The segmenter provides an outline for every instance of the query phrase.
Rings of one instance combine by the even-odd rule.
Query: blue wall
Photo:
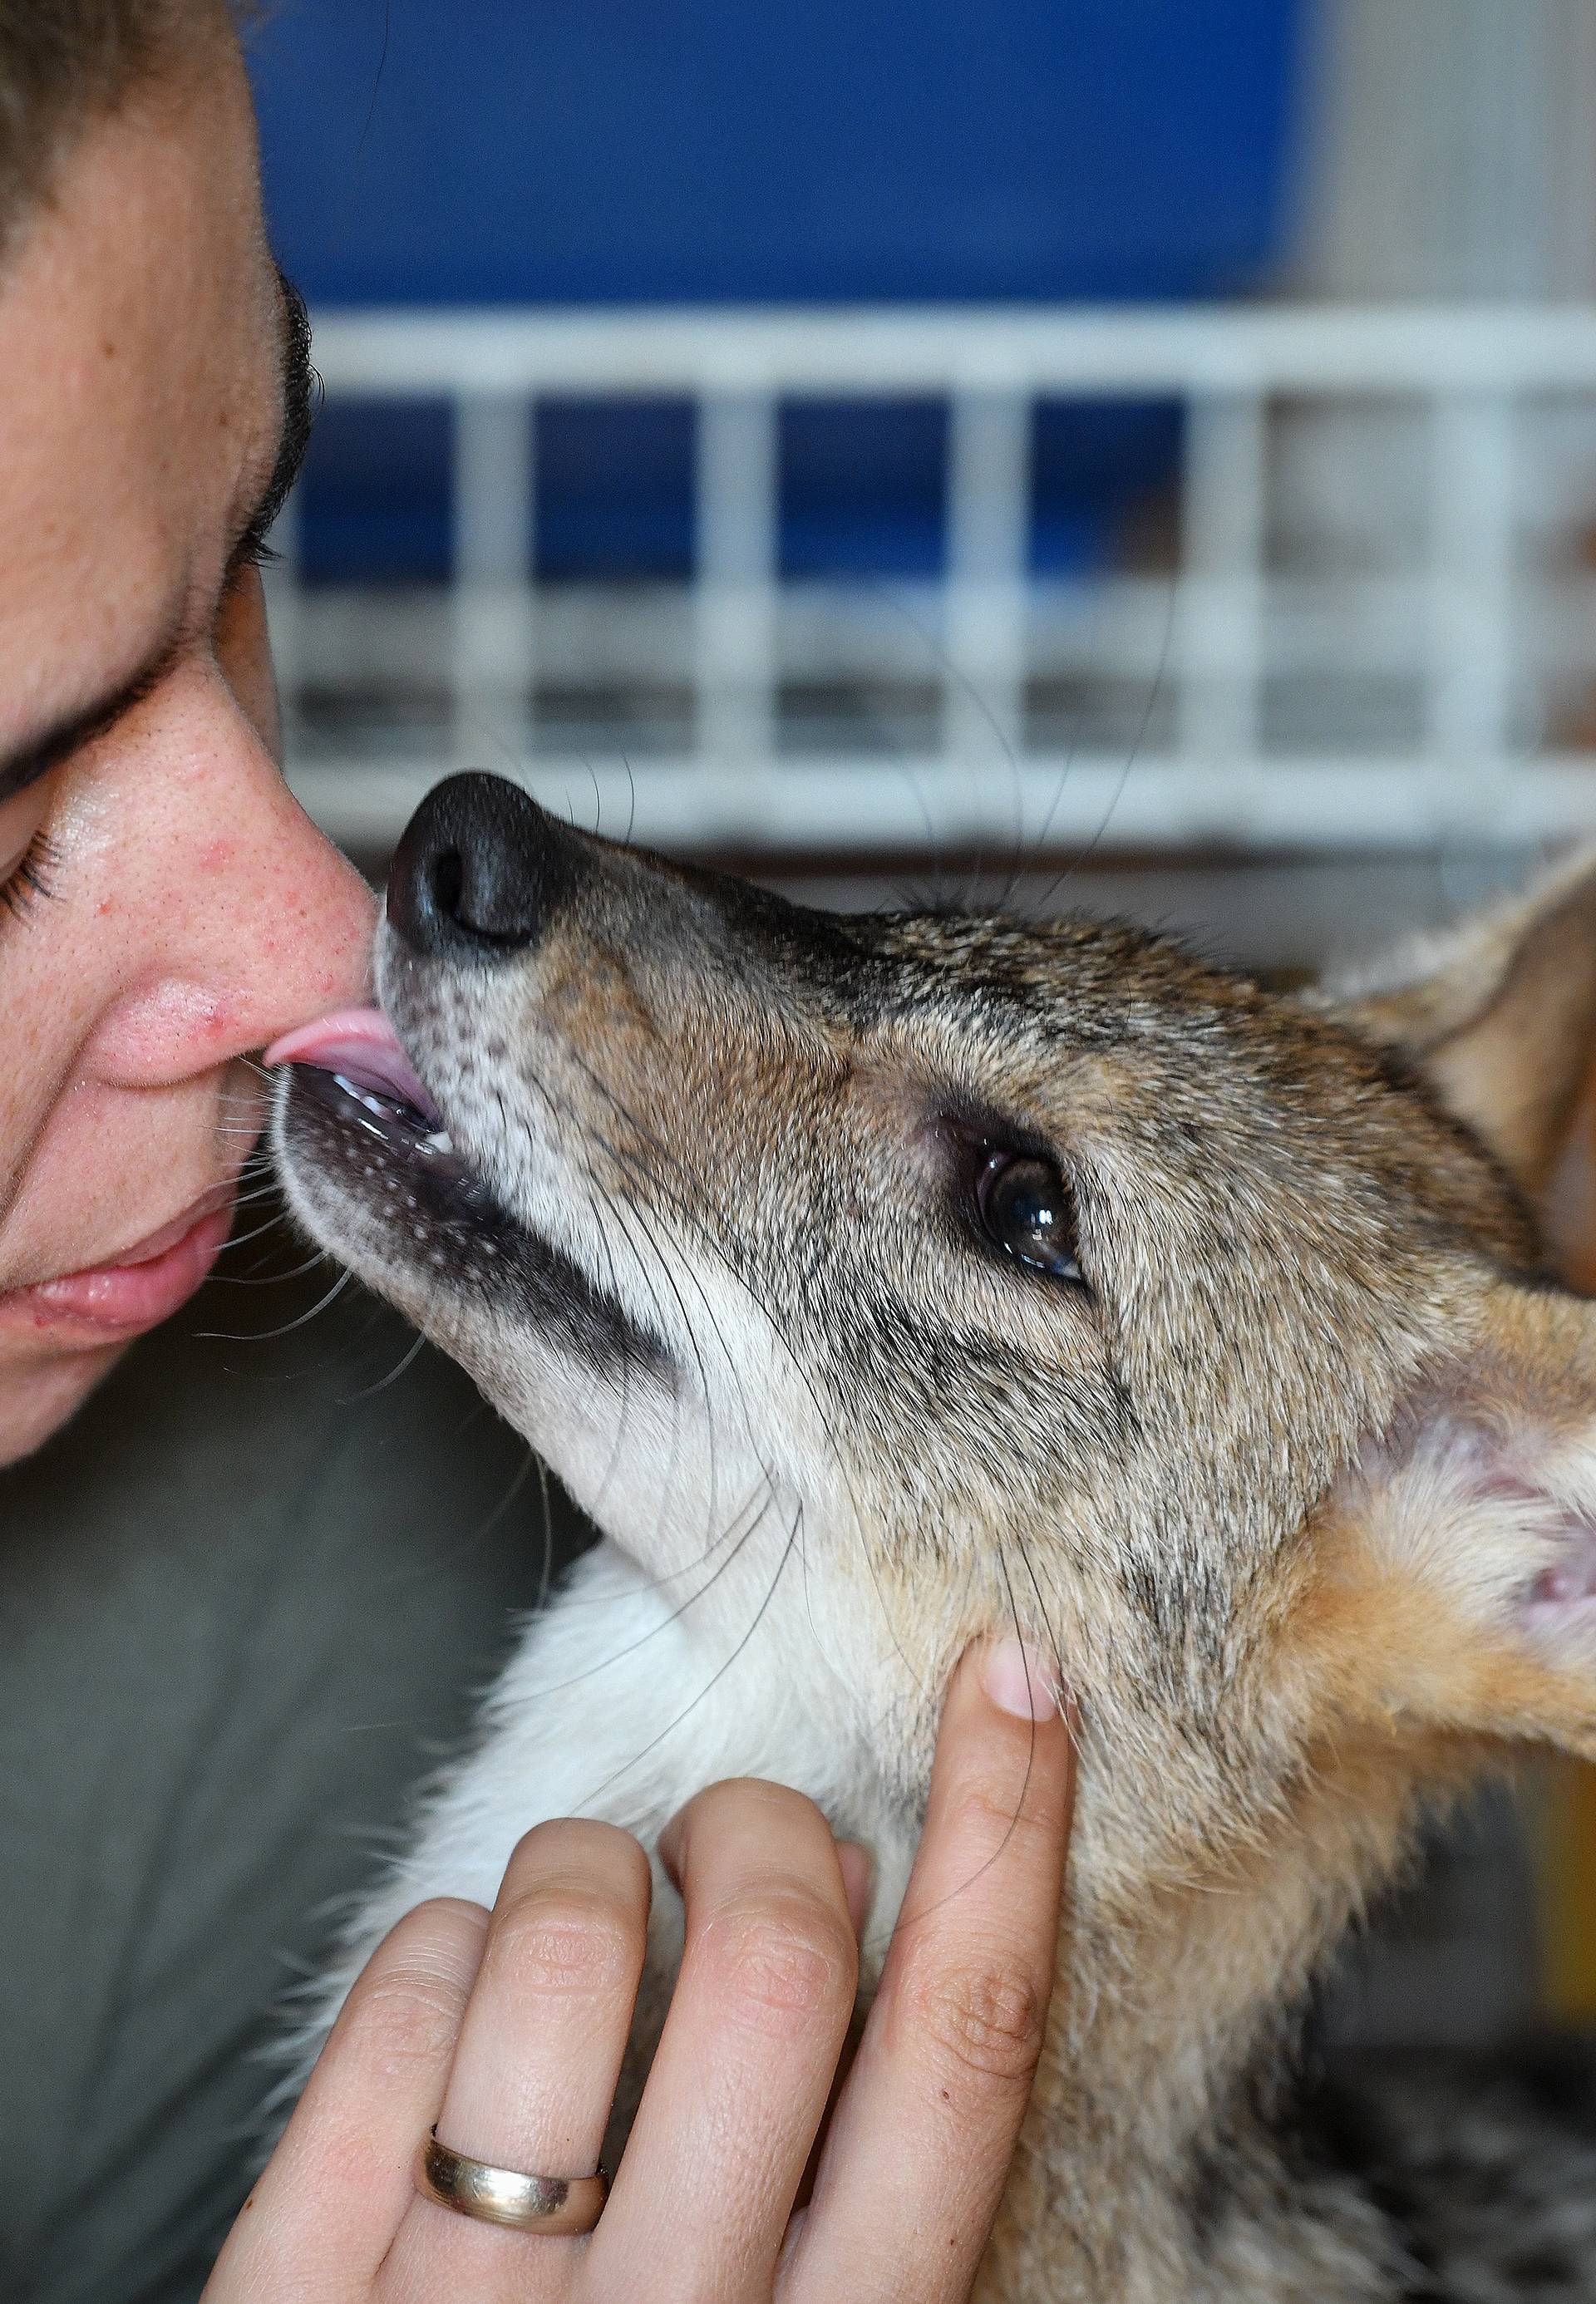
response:
[[[1257,279],[1278,245],[1289,201],[1291,99],[1298,0],[282,0],[253,54],[270,212],[281,257],[314,303],[1159,298],[1229,293]],[[841,419],[827,410],[788,412],[783,555],[791,569],[929,570],[939,553],[941,411],[931,408]],[[666,573],[691,561],[691,437],[683,410],[548,412],[540,445],[540,546],[548,571]],[[438,575],[446,552],[446,424],[442,412],[330,411],[309,474],[305,508],[311,574]],[[1178,436],[1170,411],[1103,411],[1045,418],[1039,457],[1038,557],[1060,566],[1089,560],[1111,508],[1169,469]]]
[[[336,301],[1185,296],[1247,283],[1275,247],[1286,159],[1295,0],[282,0],[254,54],[271,213],[284,257],[314,297]]]

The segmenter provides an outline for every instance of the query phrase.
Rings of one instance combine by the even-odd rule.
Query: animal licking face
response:
[[[1113,1903],[1252,1843],[1329,1749],[1403,1737],[1429,1768],[1483,1736],[1589,1741],[1596,1573],[1575,1368],[1595,1364],[1579,1306],[1545,1282],[1537,1217],[1581,1088],[1566,1005],[1591,992],[1564,949],[1596,905],[1571,881],[1426,972],[1346,1004],[1276,996],[1129,928],[953,915],[832,917],[559,826],[509,784],[471,775],[426,800],[395,855],[377,962],[381,1008],[330,1018],[273,1052],[292,1063],[276,1125],[288,1190],[310,1231],[463,1362],[613,1539],[694,1610],[707,1656],[802,1684],[909,1809],[919,1803],[947,1670],[973,1632],[1018,1622],[1075,1688],[1089,1728],[1075,1862],[1085,1893]]]

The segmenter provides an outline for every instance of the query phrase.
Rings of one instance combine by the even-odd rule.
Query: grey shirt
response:
[[[490,1415],[461,1374],[428,1349],[376,1392],[409,1348],[406,1330],[351,1287],[322,1315],[274,1341],[255,1340],[327,1292],[327,1268],[247,1289],[214,1280],[183,1319],[136,1348],[84,1411],[38,1456],[0,1478],[0,2295],[15,2304],[172,2304],[194,2298],[249,2182],[277,2009],[397,1830],[416,1783],[468,1732],[472,1698],[505,1652],[517,1612],[536,1605],[546,1575],[542,1488],[522,1443]],[[577,1516],[556,1494],[552,1544],[556,1566],[581,1546]]]

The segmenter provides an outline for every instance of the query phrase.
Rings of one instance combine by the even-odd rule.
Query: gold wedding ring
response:
[[[415,2186],[423,2196],[460,2215],[518,2231],[546,2236],[584,2234],[597,2226],[607,2194],[608,2180],[602,2169],[586,2177],[570,2178],[525,2174],[475,2160],[439,2142],[435,2128],[421,2143],[415,2165]]]

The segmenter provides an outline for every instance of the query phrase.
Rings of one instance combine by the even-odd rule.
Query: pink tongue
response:
[[[294,1063],[311,1066],[345,1077],[359,1086],[413,1107],[436,1126],[442,1126],[442,1116],[412,1066],[388,1020],[379,1009],[372,1007],[337,1011],[282,1036],[264,1052],[267,1064]]]

